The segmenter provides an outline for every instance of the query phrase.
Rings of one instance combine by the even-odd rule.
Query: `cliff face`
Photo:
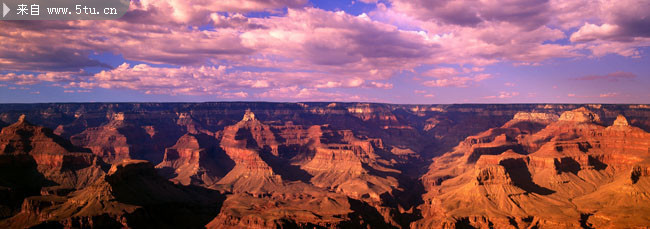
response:
[[[88,150],[74,146],[68,141],[54,134],[50,129],[34,125],[25,120],[25,116],[21,116],[17,122],[4,128],[0,132],[0,164],[2,168],[2,175],[0,175],[0,185],[4,198],[0,203],[5,217],[15,213],[17,205],[24,197],[39,193],[44,194],[61,194],[87,186],[105,173],[101,167],[105,166],[102,160],[94,155]]]
[[[154,220],[161,223],[153,226],[227,228],[324,227],[420,228],[461,227],[633,227],[650,225],[647,217],[650,140],[648,136],[650,108],[633,105],[545,105],[541,104],[489,105],[407,105],[352,103],[220,103],[174,104],[145,103],[141,104],[20,104],[0,105],[0,125],[5,125],[0,136],[0,195],[8,197],[0,199],[0,227],[56,226],[73,227],[141,227]]]
[[[30,227],[35,226],[77,228],[108,227],[153,227],[162,228],[199,227],[206,224],[210,218],[215,216],[223,200],[219,192],[193,187],[186,187],[175,185],[159,176],[152,165],[148,161],[125,160],[112,166],[108,172],[86,187],[65,196],[47,195],[28,197],[23,203],[20,212],[12,217],[0,222],[0,226],[7,227]]]
[[[493,128],[477,135],[469,137],[452,151],[434,160],[423,180],[428,192],[424,195],[425,203],[422,207],[424,219],[412,223],[413,227],[432,227],[468,224],[475,227],[486,227],[490,225],[497,227],[576,227],[585,226],[597,228],[609,227],[620,228],[650,226],[650,219],[640,215],[649,213],[648,185],[639,182],[643,179],[650,157],[650,133],[629,124],[624,116],[619,115],[610,126],[603,126],[600,117],[589,109],[581,108],[565,112],[558,119],[537,132],[528,132],[513,128],[519,120],[515,119],[500,128]]]

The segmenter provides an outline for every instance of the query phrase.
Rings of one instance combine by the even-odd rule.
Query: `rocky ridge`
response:
[[[191,227],[225,228],[322,227],[422,228],[467,226],[480,227],[629,227],[644,225],[644,209],[631,203],[646,203],[648,166],[647,123],[650,109],[632,105],[406,105],[351,103],[299,103],[295,104],[249,103],[153,104],[45,104],[41,108],[18,105],[0,105],[0,121],[10,124],[20,119],[15,112],[26,113],[23,119],[56,129],[44,135],[65,143],[64,155],[83,155],[84,160],[66,158],[40,150],[28,150],[28,141],[50,144],[37,138],[22,137],[10,128],[0,139],[9,151],[24,153],[0,155],[5,161],[4,171],[19,172],[25,182],[0,176],[0,186],[10,187],[4,195],[12,196],[12,201],[0,203],[0,225],[19,227],[32,226],[96,227],[102,225],[141,227],[143,222],[173,215],[185,220],[196,219]],[[97,173],[78,173],[85,168],[99,169]],[[615,198],[629,200],[622,203],[610,202]],[[168,225],[183,225],[163,218]],[[112,164],[111,171],[101,160]],[[89,198],[94,194],[101,194],[99,199]],[[180,198],[166,197],[170,193]]]

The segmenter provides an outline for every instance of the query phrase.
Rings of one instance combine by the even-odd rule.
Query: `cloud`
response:
[[[269,99],[285,101],[297,101],[295,100],[304,101],[358,101],[364,98],[356,95],[351,95],[335,92],[324,92],[317,89],[311,88],[301,88],[297,86],[274,88],[265,92],[257,94],[256,97],[264,100]]]
[[[419,19],[427,21],[430,20],[450,24],[465,26],[475,26],[486,21],[510,21],[522,24],[523,26],[534,27],[544,24],[549,20],[548,10],[549,6],[548,0],[536,0],[530,1],[522,0],[500,1],[479,1],[465,0],[457,1],[445,0],[439,1],[417,0],[392,0],[391,3],[395,10],[411,15]]]
[[[461,73],[454,68],[447,67],[443,67],[441,68],[436,68],[429,70],[423,74],[421,75],[437,78],[448,78],[456,76]]]
[[[618,93],[612,92],[608,93],[604,93],[599,95],[599,97],[603,98],[616,97],[618,96]]]
[[[500,91],[498,95],[488,96],[483,97],[483,98],[488,99],[503,99],[515,97],[519,95],[521,93],[517,92],[510,92]]]
[[[62,92],[67,93],[88,93],[92,91],[90,90],[65,90]]]
[[[431,69],[421,74],[423,76],[429,77],[436,78],[435,80],[429,80],[422,83],[424,86],[431,87],[468,87],[473,83],[482,81],[486,79],[491,78],[490,74],[483,73],[479,73],[471,75],[465,75],[454,68],[442,67],[444,68],[437,68]]]
[[[622,80],[628,80],[636,78],[638,76],[635,74],[630,72],[619,71],[615,72],[614,72],[603,75],[588,75],[576,78],[576,80],[589,80],[587,81],[596,80],[606,80],[614,82]]]
[[[224,98],[250,98],[262,95],[274,95],[278,98],[308,98],[312,96],[351,96],[333,92],[340,88],[392,89],[394,85],[388,80],[398,74],[432,66],[443,66],[422,73],[422,85],[429,87],[469,87],[493,76],[484,72],[488,64],[511,63],[517,65],[538,65],[555,58],[581,58],[612,53],[629,57],[640,57],[639,47],[650,46],[649,24],[646,7],[650,0],[596,1],[587,0],[567,1],[556,0],[464,1],[389,0],[390,4],[369,0],[364,2],[377,4],[376,11],[354,15],[342,11],[334,12],[311,7],[306,0],[183,1],[173,0],[131,1],[130,11],[120,21],[0,21],[0,43],[9,45],[0,45],[0,81],[18,85],[31,85],[48,82],[63,86],[66,90],[86,90],[94,88],[122,88],[153,94],[213,95]],[[623,71],[604,75],[583,76],[578,80],[627,80],[637,77]],[[99,60],[104,54],[122,57],[129,65],[112,66]],[[268,16],[255,18],[251,12],[268,12]]]
[[[0,74],[0,81],[12,82],[13,84],[20,85],[32,85],[44,82],[71,82],[79,79],[75,76],[80,73],[62,72],[50,72],[39,74],[18,74],[12,72],[5,74]]]
[[[370,82],[367,87],[372,88],[388,89],[392,89],[394,85],[392,83],[388,83],[376,82],[372,81],[374,82]]]
[[[578,98],[614,98],[622,96],[619,93],[615,92],[610,92],[608,93],[602,93],[598,95],[578,95],[574,93],[571,93],[567,94],[567,97]]]
[[[603,56],[610,53],[631,57],[638,57],[639,55],[637,48],[650,46],[650,18],[647,11],[650,6],[650,0],[622,0],[618,1],[610,0],[605,0],[591,3],[589,4],[598,6],[598,10],[594,10],[595,20],[589,21],[584,21],[582,26],[569,37],[572,42],[585,43],[584,47],[592,52],[594,56]]]
[[[72,93],[74,88],[85,89],[101,88],[110,89],[127,89],[141,91],[147,94],[192,95],[214,95],[221,98],[247,98],[252,94],[246,90],[265,90],[265,92],[257,93],[257,96],[279,98],[313,98],[317,95],[333,96],[342,98],[346,97],[320,92],[318,88],[370,88],[391,89],[394,85],[386,82],[368,81],[358,78],[334,77],[326,74],[310,72],[258,72],[238,70],[232,70],[226,66],[194,66],[172,67],[161,67],[144,64],[133,65],[125,63],[111,70],[105,70],[80,80],[70,82],[61,79],[68,91]],[[28,82],[36,78],[32,75],[22,76],[11,74],[3,77]]]
[[[601,24],[587,22],[577,31],[571,35],[571,40],[577,42],[581,42],[597,40],[610,40],[626,42],[631,42],[638,38],[646,38],[650,37],[650,19],[647,10],[650,6],[650,0],[606,0],[600,2],[600,14]]]
[[[215,1],[193,0],[186,1],[176,0],[143,0],[139,1],[131,1],[130,11],[126,13],[122,19],[131,22],[150,24],[161,23],[169,23],[198,25],[208,22],[212,13],[219,12],[242,13],[266,11],[271,12],[288,7],[292,8],[301,6],[306,4],[308,0],[225,0]]]
[[[287,15],[282,17],[258,18],[251,20],[255,23],[264,25],[268,28],[248,31],[241,35],[242,43],[247,47],[278,57],[284,61],[269,63],[273,67],[289,66],[293,68],[314,70],[331,74],[344,74],[355,77],[362,77],[368,79],[385,79],[402,70],[409,70],[426,61],[435,53],[438,46],[429,42],[418,33],[400,30],[394,26],[373,21],[366,16],[354,16],[341,12],[331,12],[315,8],[289,9]]]

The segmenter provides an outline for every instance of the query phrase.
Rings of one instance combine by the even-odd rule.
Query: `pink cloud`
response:
[[[282,58],[285,60],[272,66],[290,66],[294,68],[315,70],[332,74],[343,74],[370,79],[385,79],[402,70],[408,70],[426,61],[437,50],[437,45],[429,43],[419,34],[407,31],[401,31],[394,26],[373,21],[366,16],[353,16],[342,12],[331,12],[314,8],[307,8],[300,10],[290,9],[285,17],[255,18],[253,22],[259,24],[263,24],[269,29],[260,29],[248,31],[241,35],[242,43],[247,47]]]
[[[517,92],[508,92],[502,91],[498,93],[500,94],[499,95],[487,96],[486,96],[482,98],[489,99],[503,99],[515,97],[519,95],[521,93]]]
[[[303,88],[296,86],[287,87],[275,88],[259,94],[255,96],[263,100],[269,99],[278,100],[286,100],[315,101],[359,101],[364,99],[359,96],[340,93],[328,92],[324,92],[317,89]]]
[[[422,74],[423,76],[427,76],[437,78],[447,78],[456,76],[461,73],[459,73],[455,68],[446,67],[442,67],[444,68],[436,68],[429,70]]]
[[[433,80],[429,80],[422,83],[424,86],[431,87],[468,87],[471,83],[478,82],[491,78],[491,74],[481,73],[470,75],[465,75],[454,68],[443,67],[445,68],[437,68],[431,69],[421,74],[423,76],[432,77],[437,79]]]
[[[650,6],[650,0],[623,0],[619,1],[609,0],[604,1],[590,2],[590,3],[599,7],[594,16],[596,19],[592,21],[584,21],[579,30],[571,34],[570,40],[573,42],[585,43],[583,47],[591,51],[597,57],[612,53],[624,56],[633,57],[637,57],[640,55],[636,48],[650,46],[650,19],[647,10]]]
[[[251,97],[263,94],[280,96],[279,88],[296,88],[290,93],[309,95],[338,96],[326,90],[341,88],[394,88],[387,80],[401,72],[413,72],[423,66],[459,66],[436,68],[421,74],[424,87],[469,87],[493,76],[483,72],[486,65],[502,62],[510,62],[516,65],[539,65],[549,59],[561,57],[582,58],[587,49],[594,57],[611,53],[631,57],[640,57],[639,47],[650,46],[646,5],[650,0],[598,1],[537,1],[459,1],[391,0],[389,6],[378,2],[376,11],[354,16],[343,11],[333,12],[306,6],[307,0],[207,1],[147,0],[132,2],[131,9],[121,21],[60,21],[0,22],[0,43],[9,45],[0,45],[0,80],[19,85],[31,85],[46,82],[54,82],[69,90],[100,88],[122,88],[156,94],[214,95],[229,98]],[[94,54],[118,54],[127,60],[146,63],[141,65],[122,65],[115,68],[92,58]],[[607,75],[580,77],[610,80],[634,79],[611,72]],[[249,18],[247,12],[271,11],[271,17]],[[101,73],[89,74],[81,71],[90,67],[105,68]],[[553,42],[568,38],[572,43]],[[212,29],[198,29],[206,25],[213,25]]]
[[[607,93],[603,93],[596,95],[579,95],[572,93],[568,94],[567,97],[580,98],[614,98],[623,96],[619,93],[615,92],[609,92]],[[629,97],[629,96],[630,95],[626,96]]]
[[[373,88],[390,89],[392,89],[394,85],[392,83],[388,83],[376,82],[373,81],[368,84],[368,87]]]
[[[604,98],[613,97],[617,97],[618,95],[618,93],[612,92],[610,93],[604,93],[599,95],[599,97]]]
[[[628,80],[636,78],[638,76],[635,74],[630,72],[619,71],[615,72],[614,72],[603,75],[588,75],[576,78],[578,80],[604,80],[613,81]]]
[[[485,21],[513,21],[529,27],[535,27],[546,23],[549,19],[550,15],[546,14],[549,7],[548,1],[541,0],[529,1],[520,0],[508,1],[473,1],[469,0],[459,1],[452,1],[448,0],[438,1],[416,0],[392,0],[391,3],[396,10],[414,16],[419,19],[427,21],[432,20],[439,21],[443,23],[466,26],[475,26]]]
[[[299,7],[306,4],[308,0],[228,0],[212,1],[192,0],[188,1],[170,0],[142,0],[131,2],[130,11],[122,19],[134,22],[151,24],[158,23],[173,23],[197,25],[208,22],[212,13],[217,12],[246,13],[248,12],[275,11],[287,7]]]

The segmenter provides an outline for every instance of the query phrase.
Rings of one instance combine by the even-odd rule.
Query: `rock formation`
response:
[[[436,159],[423,179],[428,192],[424,195],[425,204],[421,206],[424,218],[412,224],[413,227],[443,227],[454,226],[493,227],[582,227],[640,227],[650,225],[650,219],[640,215],[650,212],[645,207],[650,203],[648,188],[645,183],[638,183],[646,172],[650,155],[650,134],[638,128],[629,126],[624,116],[619,115],[610,127],[602,126],[600,117],[587,109],[581,108],[565,112],[557,120],[536,133],[526,132],[511,128],[517,117],[500,128],[493,128],[478,135],[469,137],[452,151]],[[640,207],[633,210],[632,204]],[[623,215],[630,218],[623,220]]]
[[[0,228],[43,227],[92,228],[110,227],[215,228],[440,228],[460,227],[499,228],[630,228],[650,226],[650,193],[650,107],[640,105],[512,104],[490,105],[407,105],[360,103],[231,103],[10,104],[0,106],[0,185]]]

